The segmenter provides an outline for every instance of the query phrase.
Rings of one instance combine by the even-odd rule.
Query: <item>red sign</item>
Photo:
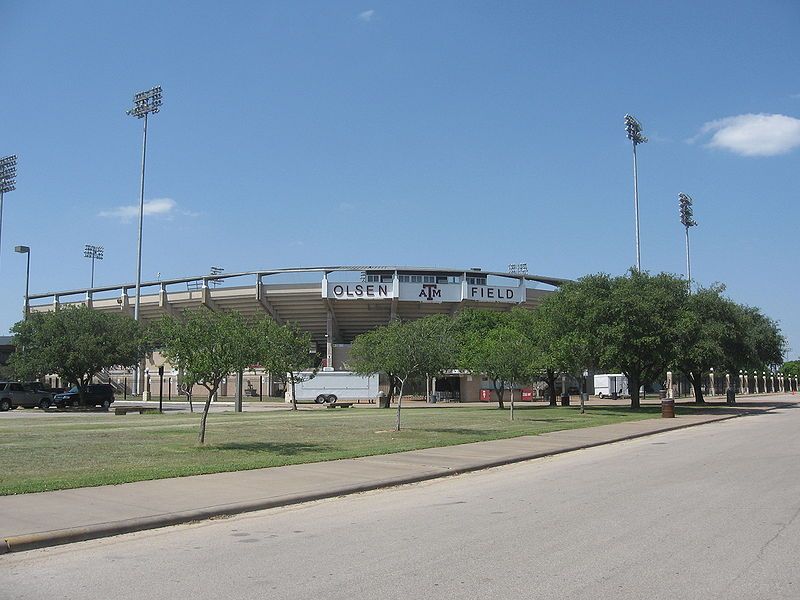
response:
[[[522,389],[521,392],[521,400],[524,401],[532,401],[534,400],[534,396],[533,391],[532,389]]]
[[[480,392],[480,400],[484,402],[488,402],[492,401],[492,390],[485,389],[481,389]]]

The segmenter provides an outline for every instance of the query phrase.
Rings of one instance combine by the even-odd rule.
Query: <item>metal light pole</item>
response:
[[[2,248],[2,229],[3,207],[3,202],[4,194],[14,190],[16,181],[16,171],[17,159],[16,154],[0,158],[0,253]]]
[[[634,192],[635,228],[636,258],[636,270],[641,272],[640,249],[639,203],[638,196],[638,179],[637,156],[636,148],[638,144],[645,143],[649,140],[642,134],[642,124],[632,115],[626,114],[624,119],[627,137],[632,141],[633,157]]]
[[[697,225],[697,223],[693,218],[693,201],[691,197],[683,193],[679,193],[680,217],[681,222],[685,228],[686,254],[687,276],[687,283],[690,294],[691,292],[691,284],[692,280],[691,273],[690,255],[689,228]]]
[[[94,288],[94,282],[95,260],[103,260],[104,252],[104,246],[97,246],[86,244],[84,251],[84,258],[91,258],[91,279],[90,288]]]
[[[139,322],[141,277],[142,249],[143,209],[144,202],[147,137],[148,114],[159,112],[162,102],[162,86],[157,86],[134,95],[134,107],[126,112],[130,115],[143,120],[143,137],[141,171],[137,251],[137,267],[134,312],[134,319]],[[134,387],[134,393],[138,393],[139,383],[139,370],[137,366]]]
[[[30,247],[26,246],[15,246],[15,252],[27,255],[26,280],[25,292],[24,313],[24,319],[27,320],[29,312],[29,289],[30,267]]]

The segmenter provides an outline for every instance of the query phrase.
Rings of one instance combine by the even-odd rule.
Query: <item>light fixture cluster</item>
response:
[[[99,260],[103,260],[104,250],[104,246],[98,246],[87,244],[86,243],[84,251],[84,257]]]
[[[634,117],[632,115],[626,114],[624,118],[627,136],[633,143],[635,145],[648,142],[648,139],[642,133],[643,128],[640,122]]]
[[[14,190],[16,181],[16,173],[17,159],[16,155],[11,155],[1,158],[0,159],[0,193],[6,193]]]
[[[146,114],[159,112],[162,102],[162,90],[161,86],[156,86],[148,90],[135,94],[134,99],[134,107],[126,112],[127,114],[139,118],[143,118]]]
[[[692,198],[686,194],[682,193],[679,194],[680,216],[681,223],[686,227],[696,226],[697,224],[693,217],[693,207],[692,209],[693,202]]]
[[[524,275],[528,274],[528,267],[527,263],[512,263],[508,265],[508,273],[518,275]]]

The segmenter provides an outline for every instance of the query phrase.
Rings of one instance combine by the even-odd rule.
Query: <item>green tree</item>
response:
[[[164,357],[174,366],[183,372],[187,381],[196,383],[204,387],[208,393],[201,418],[198,439],[200,444],[204,444],[208,412],[212,399],[223,379],[232,373],[237,373],[244,370],[256,361],[254,328],[238,311],[218,312],[205,309],[198,311],[184,311],[183,318],[164,316],[154,326]]]
[[[800,377],[800,360],[796,360],[792,361],[788,361],[783,364],[780,369],[780,372],[793,377]]]
[[[762,314],[758,307],[740,306],[740,317],[745,339],[745,352],[744,367],[749,369],[766,370],[781,365],[787,349],[787,343],[776,321]]]
[[[65,381],[78,387],[82,404],[85,404],[85,390],[92,378],[104,369],[114,366],[133,367],[152,349],[151,343],[144,329],[135,321],[126,315],[97,311],[84,306],[62,308],[55,311],[30,314],[28,318],[15,324],[12,328],[16,350],[9,359],[10,365],[18,376],[28,379],[33,379],[49,374],[57,374]]]
[[[510,382],[510,372],[516,368],[507,365],[511,354],[509,349],[512,339],[518,336],[519,331],[510,326],[510,319],[508,313],[482,309],[467,308],[456,317],[456,330],[458,334],[458,366],[477,375],[485,375],[490,379],[498,399],[498,408],[503,409],[506,384]]]
[[[399,432],[401,425],[401,411],[404,388],[409,379],[419,375],[439,373],[455,365],[455,350],[456,342],[453,319],[443,316],[437,315],[409,322],[394,321],[389,324],[357,336],[351,347],[349,366],[354,372],[365,375],[380,373],[384,373],[389,377],[391,386],[395,381],[399,386],[395,428]]]
[[[557,406],[556,381],[561,373],[580,377],[584,368],[593,366],[588,351],[588,343],[583,334],[583,330],[575,328],[569,321],[568,316],[573,313],[565,303],[571,298],[566,295],[555,293],[546,297],[534,312],[516,307],[510,315],[515,327],[519,328],[531,342],[530,351],[532,378],[546,382],[549,402],[550,406]]]
[[[256,323],[255,329],[257,333],[256,354],[256,361],[273,375],[282,381],[291,388],[292,403],[292,410],[297,410],[295,387],[297,382],[313,377],[316,371],[316,354],[310,351],[312,344],[311,336],[308,332],[302,331],[296,323],[291,323],[279,325],[267,317]],[[310,376],[301,373],[313,368]]]
[[[742,325],[742,311],[740,306],[723,296],[724,286],[719,285],[708,288],[701,288],[688,297],[683,312],[676,325],[678,340],[674,362],[675,368],[684,374],[693,387],[696,403],[704,403],[702,384],[706,375],[714,367],[722,367],[735,371],[736,365],[741,363],[746,346],[745,331]]]
[[[613,372],[619,370],[628,378],[632,408],[640,407],[640,387],[647,382],[656,380],[674,360],[677,341],[676,323],[682,315],[688,293],[685,281],[669,274],[652,275],[632,270],[626,276],[612,277],[605,274],[589,275],[563,286],[556,294],[561,296],[559,321],[567,331],[580,332],[580,340],[589,366]]]

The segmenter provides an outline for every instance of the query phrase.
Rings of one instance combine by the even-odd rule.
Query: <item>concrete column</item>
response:
[[[726,382],[726,386],[725,391],[729,390],[731,386],[731,380],[729,372],[728,374],[727,372],[725,376]]]
[[[762,372],[763,384],[763,388],[762,392],[765,393],[767,393],[767,379],[766,372]]]
[[[710,384],[709,391],[709,395],[714,396],[715,394],[715,382],[714,378],[715,374],[713,368],[711,368],[709,378]]]
[[[754,382],[754,392],[755,394],[759,394],[759,378],[757,372],[758,371],[754,371],[754,378],[753,376]]]
[[[333,315],[329,307],[327,310],[326,327],[326,366],[332,368],[333,368],[333,348],[334,338]]]

